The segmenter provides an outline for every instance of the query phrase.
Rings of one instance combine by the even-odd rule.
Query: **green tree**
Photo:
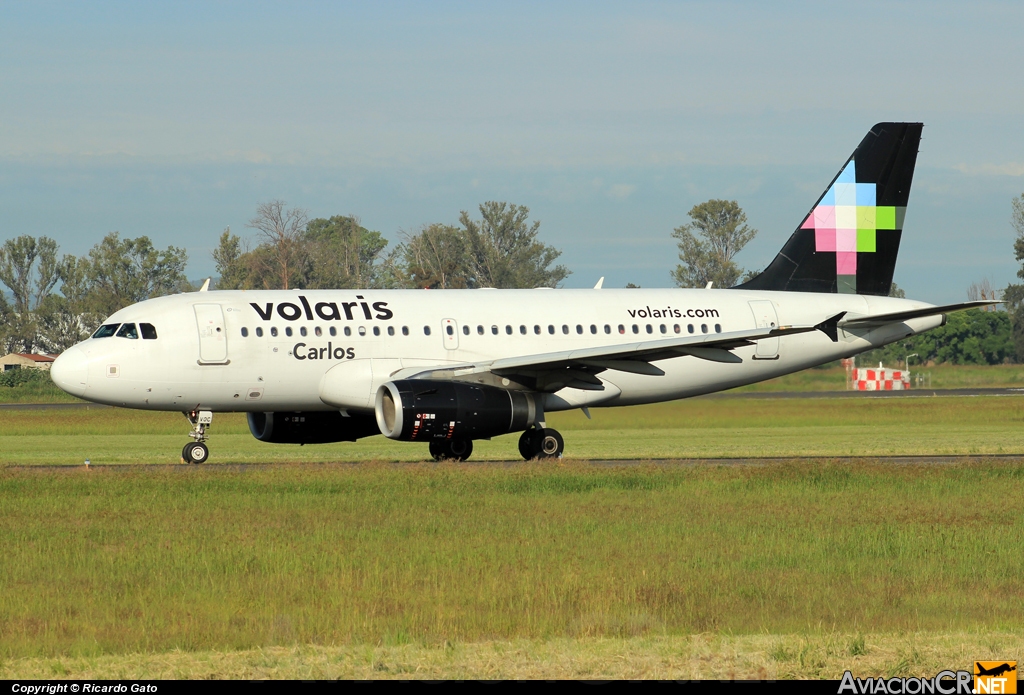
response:
[[[563,265],[551,266],[562,252],[537,240],[540,222],[528,222],[529,208],[504,202],[488,201],[479,206],[481,220],[472,220],[467,211],[462,211],[460,218],[466,240],[469,260],[468,266],[472,273],[470,287],[516,288],[555,287],[571,273]]]
[[[386,286],[385,271],[379,264],[388,242],[379,232],[364,228],[357,217],[339,215],[328,218],[317,218],[309,221],[302,237],[307,262],[305,286],[311,288],[370,288]]]
[[[757,230],[747,226],[747,217],[736,201],[712,199],[694,206],[689,212],[690,223],[676,228],[672,235],[678,240],[680,264],[671,274],[678,287],[705,287],[709,281],[718,287],[733,287],[744,272],[733,261],[734,256],[757,234]]]
[[[920,362],[978,365],[1001,364],[1012,360],[1015,353],[1010,317],[1006,312],[988,312],[978,309],[949,314],[945,325],[932,330],[866,353],[858,357],[858,364],[865,366],[881,362],[889,366],[902,366],[905,356],[917,352]]]
[[[14,303],[7,311],[5,335],[12,349],[30,352],[39,347],[36,311],[49,296],[61,278],[61,266],[57,254],[56,241],[44,236],[37,239],[27,234],[4,242],[0,249],[0,281],[10,290]]]
[[[469,266],[468,242],[461,228],[437,223],[425,227],[416,235],[409,238],[402,246],[402,255],[409,286],[420,288],[443,289],[456,289],[468,287],[471,281],[472,271]]]
[[[88,298],[88,309],[105,317],[123,307],[149,298],[193,289],[183,273],[188,259],[185,249],[171,246],[162,251],[155,248],[148,237],[142,236],[135,239],[121,239],[119,233],[115,232],[108,235],[88,252],[85,273],[91,286]]]
[[[249,270],[241,246],[241,240],[237,235],[233,235],[229,227],[220,235],[218,247],[212,252],[218,277],[216,288],[224,290],[253,289],[247,285]]]

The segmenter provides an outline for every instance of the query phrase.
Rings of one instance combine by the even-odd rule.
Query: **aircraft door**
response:
[[[778,318],[773,302],[766,300],[758,300],[748,302],[754,315],[756,328],[778,328]],[[762,339],[757,341],[754,359],[769,360],[779,359],[779,337]]]
[[[442,319],[442,333],[445,348],[451,350],[459,348],[458,327],[457,322],[453,319]]]
[[[223,364],[227,362],[226,330],[221,304],[195,304],[194,308],[199,336],[199,345],[200,349],[199,362],[203,364]]]

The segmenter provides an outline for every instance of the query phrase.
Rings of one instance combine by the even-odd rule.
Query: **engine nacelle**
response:
[[[481,439],[526,429],[536,421],[537,408],[534,394],[466,383],[424,380],[401,380],[384,383],[377,391],[375,401],[376,422],[381,433],[392,439],[408,441],[425,441],[451,439]]]
[[[337,411],[311,411],[309,412],[249,412],[247,416],[249,428],[255,438],[263,442],[305,444],[353,441],[359,438],[379,434],[375,419],[371,414],[356,414],[346,417]]]

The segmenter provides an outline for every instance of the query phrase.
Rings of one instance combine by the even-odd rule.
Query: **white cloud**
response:
[[[607,191],[608,196],[617,200],[626,200],[637,188],[637,186],[630,184],[613,184]]]

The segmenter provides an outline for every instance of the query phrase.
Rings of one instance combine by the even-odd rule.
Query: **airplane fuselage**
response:
[[[85,340],[63,356],[59,386],[89,401],[131,408],[157,410],[267,411],[372,410],[375,390],[399,370],[467,363],[700,334],[728,333],[765,326],[813,325],[842,311],[851,316],[891,313],[930,306],[922,302],[882,297],[843,294],[701,289],[539,290],[358,290],[227,291],[180,294],[148,300],[115,312],[104,324],[150,324],[157,338],[112,336]],[[663,376],[614,371],[601,372],[602,390],[588,390],[566,387],[545,395],[545,410],[639,404],[683,398],[753,383],[846,357],[940,325],[942,316],[930,316],[875,328],[840,332],[836,343],[819,330],[765,340],[732,351],[741,361],[726,364],[689,355],[657,361]],[[363,360],[373,378],[350,397],[325,396],[325,381],[331,370]]]

